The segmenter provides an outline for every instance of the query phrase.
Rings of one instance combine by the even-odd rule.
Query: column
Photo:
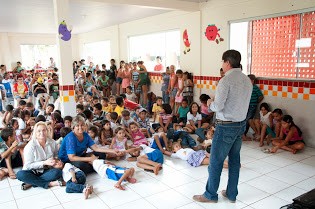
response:
[[[60,96],[60,109],[63,117],[67,115],[74,116],[76,115],[75,88],[74,81],[72,63],[72,54],[71,31],[69,28],[70,19],[69,18],[69,0],[54,0],[54,12],[56,27],[57,50],[60,64],[59,65],[59,74]]]

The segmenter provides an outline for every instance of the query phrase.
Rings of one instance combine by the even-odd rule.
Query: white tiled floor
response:
[[[207,166],[195,168],[189,166],[186,162],[176,159],[165,158],[164,168],[158,176],[151,173],[147,173],[140,169],[136,169],[136,177],[138,181],[135,185],[125,183],[126,191],[119,191],[113,187],[115,182],[107,179],[102,179],[96,174],[92,174],[88,176],[88,183],[94,186],[96,192],[87,200],[84,199],[82,194],[67,194],[64,187],[57,187],[46,190],[39,188],[32,188],[27,191],[20,191],[20,184],[22,183],[17,180],[5,179],[0,182],[0,208],[16,208],[29,209],[43,208],[58,209],[67,208],[71,209],[80,208],[101,208],[130,209],[135,208],[139,209],[144,208],[150,209],[157,208],[183,208],[191,209],[208,208],[258,208],[265,208],[272,209],[290,203],[293,198],[314,188],[315,182],[315,149],[307,147],[304,152],[294,155],[290,153],[282,151],[276,154],[265,154],[261,152],[257,142],[244,142],[241,153],[242,166],[240,176],[238,201],[234,204],[230,203],[219,194],[219,202],[216,204],[203,204],[192,201],[193,194],[203,194],[208,177]],[[227,170],[223,170],[219,189],[225,189],[227,183],[228,175]],[[135,166],[135,163],[123,162],[118,162],[119,165]]]

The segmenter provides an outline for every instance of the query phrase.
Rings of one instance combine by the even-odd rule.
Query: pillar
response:
[[[74,82],[72,62],[72,54],[71,31],[69,28],[70,19],[69,18],[69,0],[54,0],[54,14],[56,26],[56,33],[57,53],[60,61],[59,68],[59,74],[60,96],[60,109],[63,117],[67,115],[73,116],[77,115],[76,114],[75,89]]]

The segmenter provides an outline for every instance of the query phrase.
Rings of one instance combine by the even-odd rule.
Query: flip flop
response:
[[[32,187],[32,185],[24,183],[22,183],[21,186],[21,190],[25,191],[26,190],[27,190]]]

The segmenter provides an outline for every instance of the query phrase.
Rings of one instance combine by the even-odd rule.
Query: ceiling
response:
[[[135,5],[128,5],[128,3],[133,1],[122,1],[118,4],[112,4],[116,1],[108,1],[112,3],[103,3],[107,0],[70,0],[70,15],[68,24],[72,26],[74,34],[82,33],[130,21],[139,19],[164,13],[174,9],[160,7]],[[54,18],[53,0],[0,0],[0,32],[25,33],[45,33],[50,34],[55,33],[56,29]],[[204,0],[168,0],[164,3],[171,2],[186,1],[180,4],[189,4],[189,2],[194,2],[194,4],[204,2]],[[146,3],[151,1],[144,0]],[[154,0],[152,2],[154,5]]]

